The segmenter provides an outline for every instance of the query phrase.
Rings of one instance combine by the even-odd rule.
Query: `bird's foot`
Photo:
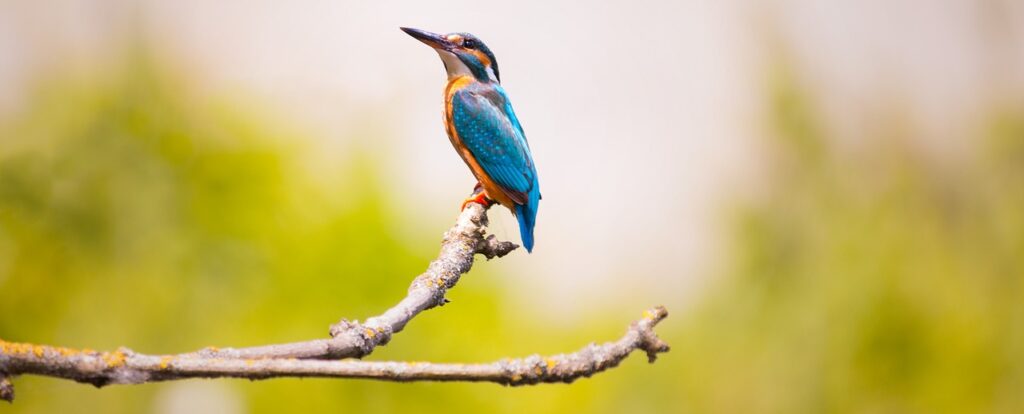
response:
[[[482,190],[474,191],[474,194],[463,201],[461,206],[460,211],[465,209],[468,204],[472,203],[476,203],[482,205],[486,209],[490,207],[494,202],[488,198]]]

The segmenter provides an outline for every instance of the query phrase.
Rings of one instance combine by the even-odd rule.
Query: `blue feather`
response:
[[[477,83],[455,93],[452,100],[452,121],[462,142],[469,150],[485,173],[515,201],[513,212],[519,221],[521,237],[525,248],[531,252],[534,243],[533,232],[540,196],[539,182],[530,150],[521,126],[501,86],[493,83],[482,84]]]
[[[535,185],[535,190],[530,192],[528,203],[523,205],[517,205],[515,211],[515,215],[519,223],[521,238],[524,246],[528,252],[531,252],[534,244],[534,229],[536,221],[537,209],[540,197],[540,193]]]

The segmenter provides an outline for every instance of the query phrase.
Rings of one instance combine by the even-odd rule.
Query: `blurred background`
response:
[[[41,377],[17,378],[18,400],[6,412],[203,413],[358,411],[533,412],[714,412],[1016,413],[1024,411],[1024,6],[1016,1],[697,1],[620,3],[522,1],[502,7],[450,2],[57,0],[0,2],[0,339],[112,350],[121,344],[146,353],[173,353],[208,346],[243,346],[323,337],[339,317],[366,319],[396,302],[432,258],[474,182],[444,135],[440,113],[445,74],[435,53],[398,30],[398,26],[475,33],[496,52],[504,82],[535,153],[545,197],[539,212],[536,252],[478,264],[449,295],[453,304],[424,314],[369,359],[475,362],[568,351],[619,337],[644,308],[664,303],[672,314],[658,330],[674,348],[651,366],[638,354],[616,369],[569,385],[508,388],[490,384],[401,384],[338,380],[194,381],[103,389]],[[518,242],[516,222],[505,210],[494,209],[492,232]]]

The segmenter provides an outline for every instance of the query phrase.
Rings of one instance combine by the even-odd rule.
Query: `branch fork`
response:
[[[233,378],[262,379],[281,377],[314,377],[359,378],[392,381],[468,381],[518,385],[574,381],[616,366],[635,350],[643,350],[652,364],[658,354],[669,351],[668,345],[658,338],[653,328],[668,315],[664,307],[657,307],[646,311],[641,319],[632,323],[620,340],[603,344],[591,344],[577,352],[544,357],[539,355],[479,364],[365,361],[357,359],[370,355],[377,346],[388,344],[418,313],[446,304],[445,294],[472,268],[475,254],[480,254],[489,260],[505,256],[520,246],[486,234],[488,222],[485,206],[470,202],[460,215],[455,225],[445,233],[439,256],[410,285],[407,296],[390,309],[361,323],[344,319],[330,326],[328,338],[299,342],[242,348],[209,348],[176,355],[150,355],[137,353],[127,348],[106,352],[0,341],[0,399],[13,402],[14,390],[11,378],[17,375],[43,375],[87,383],[100,387],[111,384],[136,384],[192,378]]]

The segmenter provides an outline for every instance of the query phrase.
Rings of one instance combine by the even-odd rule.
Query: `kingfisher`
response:
[[[462,208],[472,201],[487,206],[495,202],[510,209],[518,221],[523,245],[531,253],[534,243],[533,233],[538,206],[541,197],[537,172],[527,140],[506,93],[500,83],[500,74],[494,54],[480,39],[468,33],[437,34],[422,30],[402,27],[403,31],[434,49],[440,57],[446,69],[448,81],[444,91],[444,105],[443,118],[447,134],[454,148],[478,180],[472,196],[463,201]]]

